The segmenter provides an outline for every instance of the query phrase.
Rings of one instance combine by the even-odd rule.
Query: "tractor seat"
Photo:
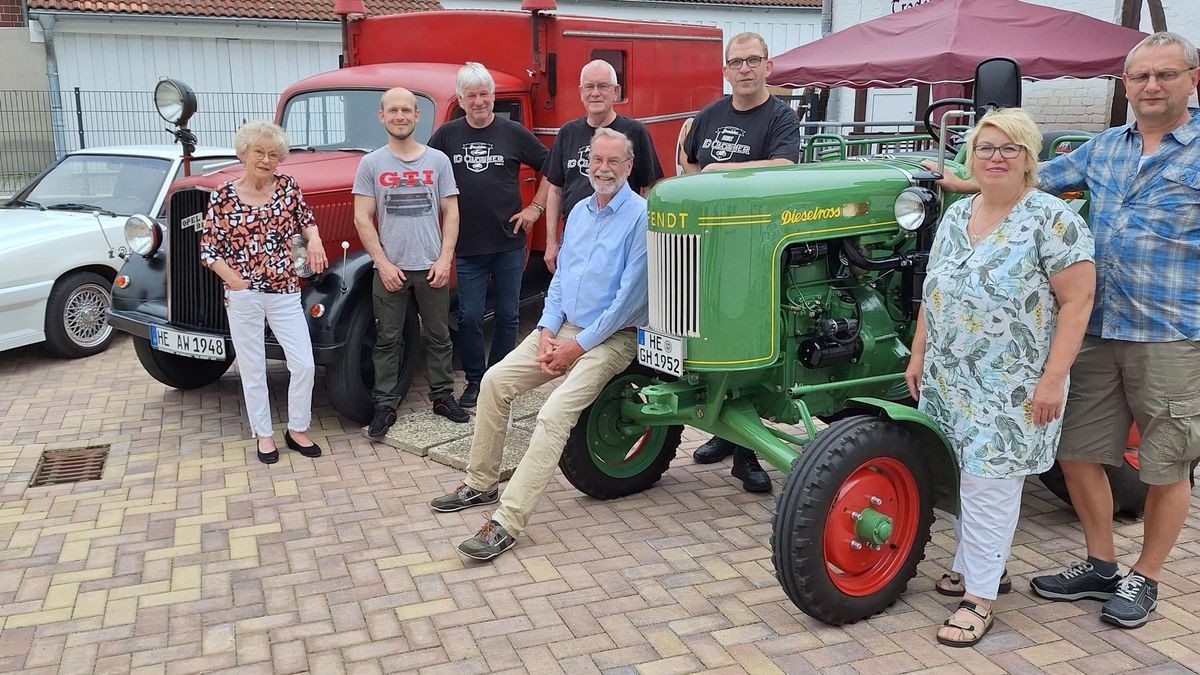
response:
[[[1081,145],[1083,141],[1063,141],[1055,147],[1051,145],[1058,139],[1065,136],[1084,136],[1091,138],[1095,133],[1079,130],[1051,130],[1042,132],[1042,148],[1038,161],[1048,161],[1058,155],[1069,153]]]

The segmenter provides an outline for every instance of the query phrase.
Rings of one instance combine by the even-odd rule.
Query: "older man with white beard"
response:
[[[634,157],[632,142],[622,133],[601,127],[592,136],[588,160],[589,179],[596,193],[570,212],[558,264],[537,329],[483,377],[471,453],[464,482],[453,491],[429,503],[434,512],[451,512],[485,504],[501,503],[476,535],[457,546],[462,554],[481,561],[493,558],[514,546],[552,476],[569,435],[583,409],[592,404],[608,381],[631,364],[636,352],[636,327],[647,322],[646,200],[631,189],[627,181]],[[499,471],[511,403],[517,395],[560,377],[565,377],[539,411],[530,444],[502,496],[498,496]]]

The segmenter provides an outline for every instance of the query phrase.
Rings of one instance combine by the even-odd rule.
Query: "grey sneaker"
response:
[[[1118,573],[1109,577],[1103,576],[1096,571],[1091,563],[1084,561],[1075,564],[1063,572],[1053,575],[1038,576],[1031,579],[1030,584],[1033,591],[1044,598],[1063,601],[1073,601],[1087,598],[1106,601],[1113,597],[1121,578]]]
[[[1101,612],[1101,620],[1126,628],[1137,628],[1148,622],[1150,613],[1157,607],[1157,583],[1150,581],[1140,573],[1132,572],[1120,580],[1112,598],[1105,603]]]
[[[457,548],[465,556],[479,560],[489,560],[512,548],[515,544],[515,538],[508,533],[501,525],[494,520],[489,519],[475,536],[459,544]]]
[[[498,502],[498,487],[486,492],[476,490],[464,484],[460,484],[455,490],[450,493],[431,500],[430,506],[433,511],[446,513],[458,511],[476,506],[491,504]]]

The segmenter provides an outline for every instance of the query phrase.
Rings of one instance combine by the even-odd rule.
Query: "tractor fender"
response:
[[[910,406],[882,399],[866,397],[855,397],[848,400],[848,407],[863,409],[864,414],[876,414],[902,425],[917,437],[928,450],[928,455],[934,479],[934,507],[957,517],[959,513],[959,470],[957,458],[948,440],[940,428],[929,416]]]

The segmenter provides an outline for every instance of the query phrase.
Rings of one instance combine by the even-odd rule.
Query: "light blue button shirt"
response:
[[[574,338],[584,350],[590,350],[624,327],[645,325],[648,321],[647,258],[647,239],[648,223],[646,201],[625,183],[604,208],[599,208],[595,194],[570,211],[558,259],[558,266],[549,288],[539,326],[556,333],[566,321],[583,329]]]

